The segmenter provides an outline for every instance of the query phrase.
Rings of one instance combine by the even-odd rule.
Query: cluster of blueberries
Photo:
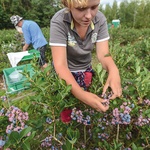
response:
[[[26,126],[25,121],[29,120],[28,119],[28,113],[26,112],[22,112],[18,107],[12,106],[6,111],[5,110],[3,107],[0,111],[0,116],[7,116],[9,121],[10,123],[11,121],[11,124],[7,126],[6,131],[7,134],[9,134],[13,131],[16,131],[20,133],[23,129],[27,127],[27,124]],[[6,139],[6,141],[3,140],[1,136],[0,139],[0,148],[2,148],[5,144],[8,139]],[[31,133],[29,131],[29,135],[28,133],[27,136],[30,136]],[[7,138],[9,137],[5,137]]]
[[[51,118],[47,117],[46,119],[46,123],[51,124],[53,121]]]
[[[76,110],[78,109],[74,108],[72,110],[71,116],[72,120],[75,120],[79,123],[83,123],[85,125],[90,125],[91,123],[91,117],[88,115],[84,116],[81,110]]]
[[[148,118],[144,118],[142,114],[142,110],[140,113],[141,113],[139,117],[135,123],[138,127],[139,126],[150,125],[150,118],[146,117]]]
[[[22,112],[18,107],[12,106],[11,106],[6,113],[5,116],[7,116],[9,121],[11,122],[11,124],[7,126],[6,133],[12,133],[10,132],[15,131],[19,132],[23,130],[23,129],[27,127],[27,125],[25,125],[25,121],[27,121],[29,119],[28,114],[27,112]]]
[[[52,144],[52,140],[53,136],[51,134],[50,136],[45,138],[45,139],[41,141],[41,147],[51,148],[49,149],[54,150],[62,150],[61,145],[57,146],[58,147],[54,146],[53,142]],[[60,140],[58,139],[62,138],[62,133],[58,133],[60,134],[57,134],[57,139]]]
[[[123,106],[119,106],[122,108],[122,112],[119,112],[121,111],[117,108],[116,107],[113,111],[113,117],[111,123],[115,125],[118,124],[126,124],[124,125],[130,124],[131,120],[131,118],[130,114],[131,108],[127,106],[121,105]]]

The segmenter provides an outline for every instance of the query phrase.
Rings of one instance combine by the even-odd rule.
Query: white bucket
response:
[[[12,82],[18,82],[22,79],[23,75],[21,74],[22,70],[16,70],[12,72],[9,76],[9,78],[10,78]]]

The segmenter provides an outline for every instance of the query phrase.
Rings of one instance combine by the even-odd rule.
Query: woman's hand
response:
[[[98,59],[102,65],[104,69],[108,72],[108,77],[106,82],[104,86],[102,95],[104,95],[106,92],[109,86],[111,88],[112,92],[112,97],[111,95],[110,99],[115,99],[116,97],[120,97],[122,94],[121,82],[120,78],[119,71],[110,54],[109,50],[108,41],[104,41],[102,42],[98,42],[96,45],[96,50],[98,58]]]
[[[105,104],[107,100],[105,100],[90,92],[84,91],[81,92],[82,95],[78,97],[81,101],[90,106],[96,110],[100,112],[105,112],[109,109],[109,105],[105,105]]]
[[[101,99],[101,102],[98,101],[97,103],[97,107],[95,109],[100,112],[105,112],[109,109],[109,105],[104,105],[105,102],[106,104],[106,100]]]
[[[112,91],[112,96],[108,99],[115,99],[116,97],[120,97],[122,94],[121,82],[119,73],[117,69],[116,70],[110,71],[106,82],[103,89],[103,94],[102,92],[103,96],[106,92],[108,88],[109,87],[110,87]]]

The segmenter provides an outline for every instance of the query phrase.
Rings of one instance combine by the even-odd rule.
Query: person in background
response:
[[[109,105],[103,105],[105,100],[87,90],[91,83],[93,75],[93,71],[91,63],[91,59],[92,55],[91,53],[96,45],[96,53],[99,61],[102,65],[104,69],[108,72],[108,77],[104,86],[102,95],[104,95],[110,86],[112,91],[112,95],[109,99],[114,99],[122,95],[121,81],[118,69],[111,56],[109,52],[109,48],[108,44],[109,36],[107,26],[107,22],[105,16],[98,10],[100,2],[100,0],[62,0],[62,4],[66,7],[56,13],[51,20],[50,27],[50,39],[49,44],[51,48],[52,56],[54,67],[56,72],[60,78],[65,80],[68,85],[72,85],[71,91],[74,96],[81,101],[86,104],[100,112],[102,111],[104,112],[109,109]]]
[[[43,69],[47,67],[47,65],[45,57],[46,48],[48,43],[45,38],[38,24],[35,22],[31,20],[25,20],[21,17],[17,15],[14,15],[10,17],[10,19],[12,23],[18,31],[18,32],[23,33],[24,39],[25,39],[25,43],[23,47],[23,51],[27,51],[30,44],[32,44],[34,48],[35,49],[39,51],[40,51],[41,58],[40,59],[40,65]]]

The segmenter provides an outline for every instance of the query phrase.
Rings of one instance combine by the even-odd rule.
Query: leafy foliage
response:
[[[150,147],[150,141],[149,137],[150,129],[148,128],[150,124],[150,90],[149,57],[149,47],[150,49],[149,40],[149,29],[144,29],[139,31],[134,29],[130,30],[124,29],[109,29],[111,39],[110,40],[110,54],[114,59],[120,71],[122,82],[123,93],[122,97],[118,98],[110,102],[110,109],[105,113],[101,113],[94,110],[76,99],[70,92],[72,86],[66,85],[65,81],[59,79],[55,72],[52,64],[51,63],[51,56],[49,56],[49,67],[42,72],[34,59],[31,63],[36,73],[30,79],[28,71],[24,71],[23,75],[27,77],[31,84],[31,88],[21,93],[27,95],[23,98],[17,99],[18,94],[14,95],[14,100],[10,101],[6,99],[0,102],[0,123],[2,124],[0,132],[3,139],[6,142],[4,146],[13,149],[52,149],[75,150],[79,149],[84,150],[84,149],[101,150],[121,150],[129,150],[129,148],[135,150],[148,150]],[[14,131],[8,134],[5,131],[10,122],[5,114],[11,106],[15,106],[19,108],[24,112],[28,112],[29,118],[26,122],[29,128],[22,129],[20,132]],[[89,90],[97,95],[101,95],[103,86],[107,77],[107,72],[103,70],[101,64],[96,64],[96,59],[93,65],[95,71],[95,75],[93,79],[92,84]],[[62,120],[61,115],[64,109],[72,110],[70,118],[70,122],[64,123]],[[9,38],[5,44],[8,43],[15,43],[14,38]],[[5,54],[10,51],[11,47],[6,47],[4,53]],[[14,37],[14,32],[7,37]],[[31,132],[29,138],[25,135],[30,132]],[[45,33],[49,29],[44,29]],[[15,48],[11,50],[11,51],[15,50],[19,50]],[[133,34],[134,32],[134,36],[130,36]]]

